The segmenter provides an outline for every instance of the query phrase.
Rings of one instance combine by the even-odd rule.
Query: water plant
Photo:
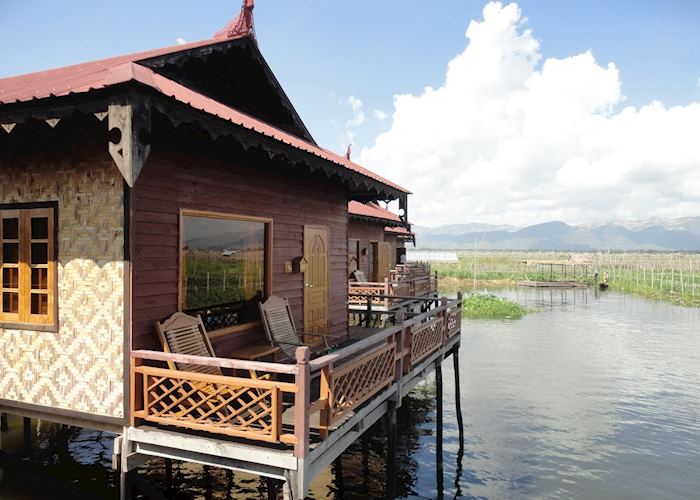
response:
[[[468,318],[475,319],[519,319],[529,312],[526,308],[519,304],[504,298],[498,297],[492,294],[473,294],[463,298],[463,315]]]

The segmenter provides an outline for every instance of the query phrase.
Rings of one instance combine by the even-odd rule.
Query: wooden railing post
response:
[[[397,359],[395,373],[395,379],[397,384],[396,399],[396,407],[400,407],[402,399],[403,393],[402,394],[403,374],[407,372],[405,365],[406,348],[405,343],[407,329],[405,324],[406,316],[405,310],[402,308],[396,313],[395,320],[397,324],[400,324],[401,328],[400,332],[397,334],[398,338],[397,347]]]
[[[136,371],[136,368],[142,364],[142,360],[134,357],[130,355],[130,382],[129,386],[131,391],[130,398],[130,403],[129,407],[130,415],[128,415],[130,426],[134,427],[136,424],[135,411],[142,409],[143,401],[143,391],[142,384],[138,383],[139,382]]]
[[[389,291],[390,293],[389,279],[385,277],[384,280],[384,304],[388,311],[389,305]]]
[[[443,347],[448,337],[448,299],[445,297],[441,297],[440,301],[440,305],[442,309],[440,313],[442,322],[442,333]]]
[[[304,346],[296,348],[296,362],[298,370],[296,377],[296,385],[297,391],[295,395],[295,429],[294,431],[296,439],[294,450],[295,457],[303,459],[307,456],[309,448],[309,422],[310,388],[311,376],[309,363],[310,357],[310,351],[309,347]]]
[[[332,370],[332,365],[328,364],[322,368],[320,379],[320,392],[319,399],[326,399],[326,403],[320,412],[319,432],[320,436],[324,439],[328,436],[329,428],[332,423],[332,413],[334,402],[334,398],[332,389],[333,385],[332,379],[333,375]]]

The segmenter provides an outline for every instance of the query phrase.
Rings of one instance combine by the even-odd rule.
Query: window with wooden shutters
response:
[[[0,295],[0,327],[48,330],[56,328],[56,244],[55,239],[56,217],[56,204],[42,204],[0,205]]]

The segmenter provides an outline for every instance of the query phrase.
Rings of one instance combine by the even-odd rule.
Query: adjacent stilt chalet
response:
[[[427,295],[411,291],[413,301],[381,311],[381,323],[370,313],[353,327],[349,320],[348,261],[353,257],[373,280],[409,283],[402,261],[397,237],[411,238],[403,218],[380,222],[381,234],[360,236],[353,231],[360,222],[347,204],[397,200],[405,210],[408,190],[317,145],[263,58],[252,34],[251,8],[246,1],[242,16],[213,39],[0,80],[0,411],[119,433],[115,446],[116,462],[125,473],[144,459],[159,456],[248,471],[285,480],[287,497],[302,498],[311,479],[380,416],[391,411],[433,365],[460,345],[460,302],[436,299],[433,281]],[[348,241],[359,242],[348,253]],[[386,251],[374,243],[393,245]]]
[[[365,311],[384,312],[416,305],[429,306],[431,298],[437,300],[438,281],[437,276],[432,274],[428,264],[416,263],[407,263],[405,243],[412,242],[415,246],[415,236],[410,229],[410,224],[396,214],[374,202],[362,203],[351,201],[348,205],[349,218],[348,235],[348,254],[349,302],[351,311]]]

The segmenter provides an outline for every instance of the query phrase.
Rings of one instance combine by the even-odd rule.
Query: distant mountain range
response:
[[[622,250],[700,250],[700,217],[688,217],[676,219],[664,220],[660,219],[645,221],[617,221],[598,225],[592,224],[571,225],[558,221],[548,222],[525,227],[488,225],[476,223],[464,224],[453,224],[431,228],[427,227],[413,226],[417,241],[417,247],[424,249],[474,249],[475,245],[478,249],[507,250],[594,250],[599,249]]]

